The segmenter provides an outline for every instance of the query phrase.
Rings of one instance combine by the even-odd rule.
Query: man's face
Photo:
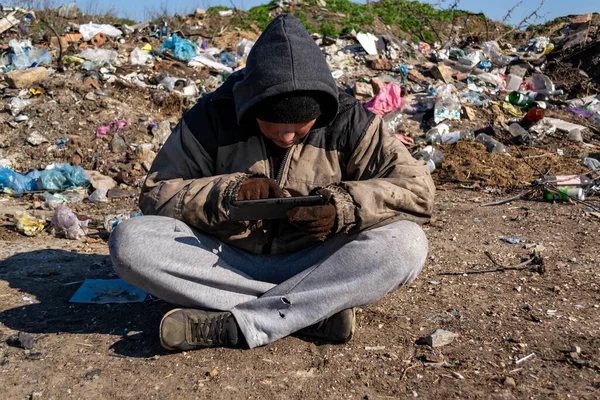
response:
[[[276,145],[282,148],[289,148],[307,135],[315,123],[317,119],[306,122],[297,124],[288,124],[272,123],[261,120],[257,118],[258,125],[263,134],[269,139],[273,141]]]

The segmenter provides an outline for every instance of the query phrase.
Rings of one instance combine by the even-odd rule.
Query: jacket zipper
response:
[[[278,185],[280,184],[287,159],[291,151],[291,150],[296,144],[293,145],[293,146],[287,149],[283,158],[280,165],[279,170],[277,174],[276,181]],[[270,159],[272,170],[273,166],[272,159]]]

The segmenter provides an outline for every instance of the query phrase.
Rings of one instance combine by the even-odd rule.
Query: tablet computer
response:
[[[230,207],[230,218],[234,221],[251,221],[262,220],[283,219],[287,218],[287,211],[300,206],[312,206],[325,204],[326,200],[324,196],[318,195],[278,198],[274,198],[251,200],[232,201]]]

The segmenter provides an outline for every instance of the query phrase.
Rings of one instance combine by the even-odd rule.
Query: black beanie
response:
[[[322,113],[322,109],[321,102],[325,100],[323,94],[319,92],[305,91],[297,91],[282,94],[270,97],[260,102],[253,107],[253,113],[255,117],[263,121],[273,123],[294,124],[307,122],[318,118]]]

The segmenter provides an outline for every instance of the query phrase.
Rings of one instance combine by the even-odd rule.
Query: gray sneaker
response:
[[[308,336],[320,338],[332,342],[340,342],[344,343],[350,341],[354,335],[356,323],[356,308],[350,308],[337,313],[332,316],[313,325],[305,328],[297,332],[298,334]]]
[[[174,309],[165,314],[161,321],[159,334],[161,343],[163,347],[169,350],[190,350],[199,348],[216,347],[231,347],[237,345],[238,341],[238,331],[237,324],[233,315],[229,312],[213,312],[194,309]]]

